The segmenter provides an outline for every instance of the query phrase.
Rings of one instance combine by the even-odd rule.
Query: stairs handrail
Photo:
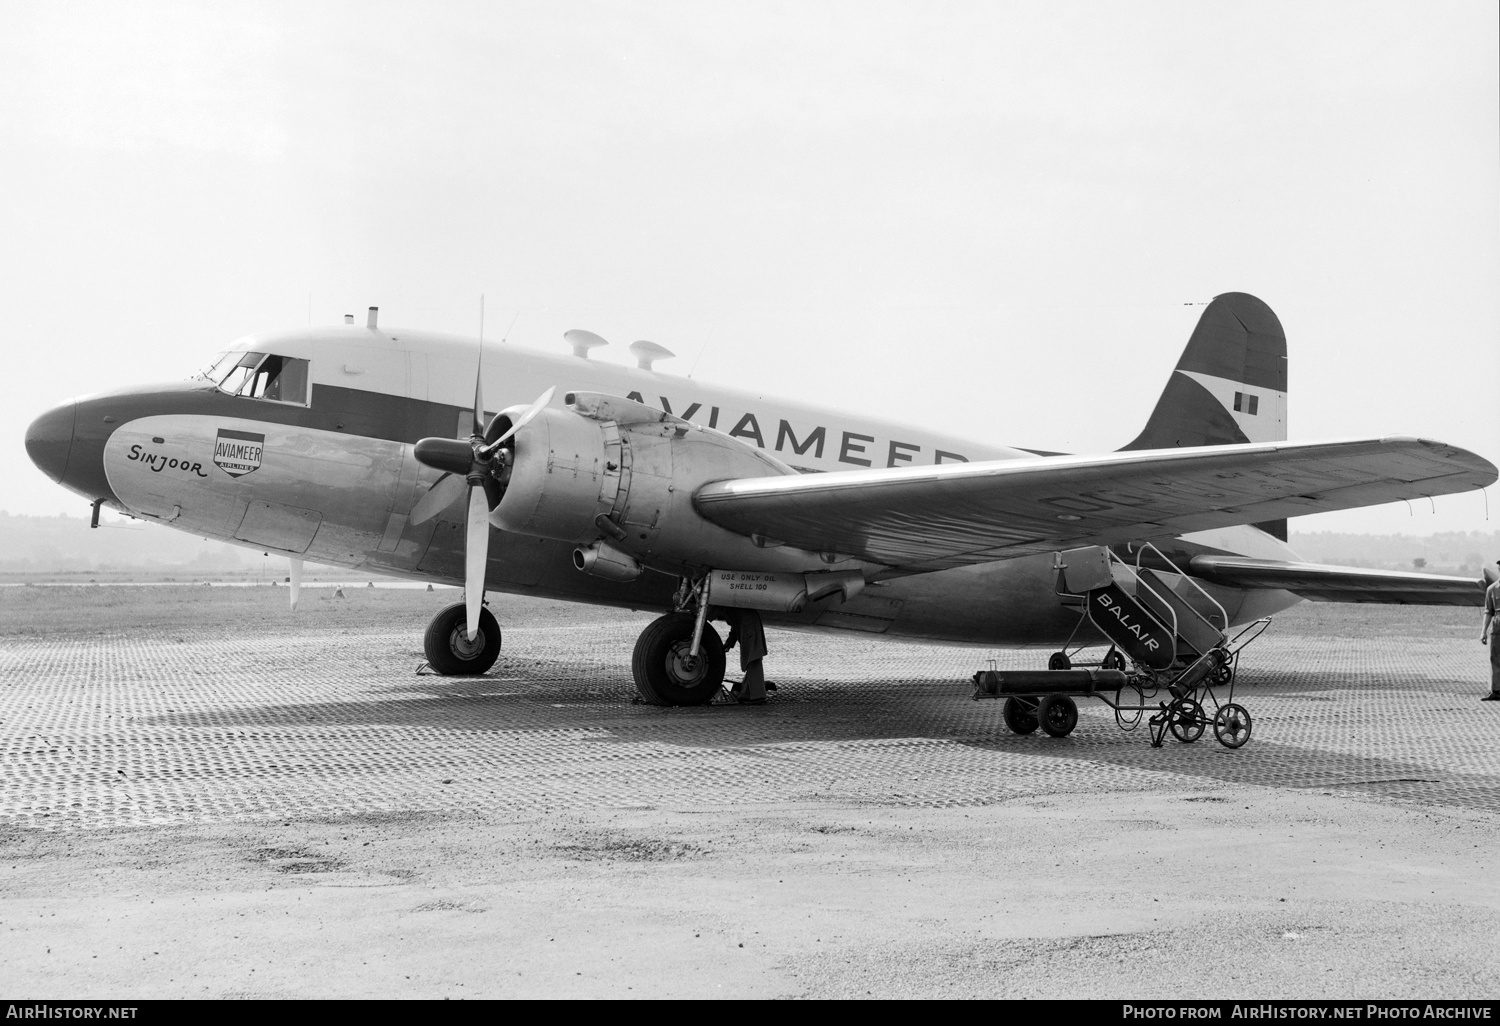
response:
[[[1119,565],[1132,574],[1138,587],[1144,587],[1171,616],[1171,635],[1173,642],[1175,658],[1176,647],[1181,639],[1178,629],[1178,623],[1175,610],[1171,603],[1160,595],[1158,591],[1127,563],[1122,560],[1111,550],[1106,548],[1106,553],[1109,560]],[[1140,607],[1142,611],[1164,629],[1168,626],[1149,608],[1141,603]]]
[[[1138,578],[1141,568],[1141,558],[1147,549],[1151,550],[1156,556],[1213,605],[1218,611],[1222,619],[1222,626],[1215,626],[1210,619],[1202,614],[1188,602],[1184,604],[1206,624],[1223,635],[1227,634],[1229,619],[1225,608],[1192,577],[1184,571],[1151,542],[1143,542],[1136,548],[1136,568]]]

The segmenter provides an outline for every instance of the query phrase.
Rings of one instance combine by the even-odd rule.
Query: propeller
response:
[[[289,560],[289,587],[290,609],[295,612],[298,608],[303,570],[303,560],[292,556]]]
[[[467,491],[465,543],[465,594],[467,639],[472,641],[477,633],[483,598],[489,536],[489,514],[502,498],[511,463],[511,451],[504,445],[546,408],[555,393],[555,387],[548,388],[497,439],[487,440],[500,415],[492,418],[488,427],[483,422],[482,376],[477,372],[470,438],[423,438],[417,442],[413,452],[418,462],[445,472],[411,509],[410,522],[419,525],[453,504]]]
[[[484,447],[483,452],[491,456],[501,448],[503,444],[515,435],[549,405],[556,391],[556,386],[552,386],[539,396],[528,409],[517,418],[510,428],[492,443]]]

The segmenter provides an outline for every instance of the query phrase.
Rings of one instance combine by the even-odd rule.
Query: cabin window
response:
[[[306,405],[308,389],[308,360],[272,354],[248,352],[228,355],[216,363],[207,374],[224,392],[252,398]]]

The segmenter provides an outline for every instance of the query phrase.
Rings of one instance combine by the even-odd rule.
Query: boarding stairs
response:
[[[1056,592],[1064,604],[1080,609],[1080,619],[1063,650],[1053,655],[1047,671],[1001,671],[992,667],[974,675],[975,698],[1007,698],[1006,722],[1016,733],[1028,733],[1039,724],[1052,736],[1066,736],[1076,722],[1076,710],[1069,696],[1093,696],[1111,706],[1122,729],[1134,729],[1158,691],[1167,691],[1149,721],[1153,746],[1160,746],[1168,729],[1181,741],[1195,741],[1211,723],[1220,742],[1234,749],[1249,739],[1249,713],[1231,702],[1239,651],[1268,627],[1269,618],[1253,622],[1231,638],[1228,612],[1209,592],[1151,543],[1130,547],[1131,562],[1105,546],[1089,546],[1055,554]],[[1084,646],[1069,650],[1085,624],[1091,625],[1113,646],[1098,663],[1074,663],[1073,658]],[[1220,703],[1213,689],[1228,685],[1230,702]],[[1121,700],[1127,690],[1133,698]]]
[[[1081,600],[1083,618],[1101,633],[1138,667],[1160,672],[1193,665],[1227,643],[1228,616],[1222,605],[1151,543],[1134,548],[1135,560],[1128,563],[1107,547],[1093,546],[1056,554],[1057,593],[1065,599]]]

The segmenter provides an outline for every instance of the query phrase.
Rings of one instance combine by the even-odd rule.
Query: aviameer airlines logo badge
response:
[[[260,467],[265,438],[263,434],[220,428],[217,434],[213,462],[228,475],[235,478],[251,473]]]

